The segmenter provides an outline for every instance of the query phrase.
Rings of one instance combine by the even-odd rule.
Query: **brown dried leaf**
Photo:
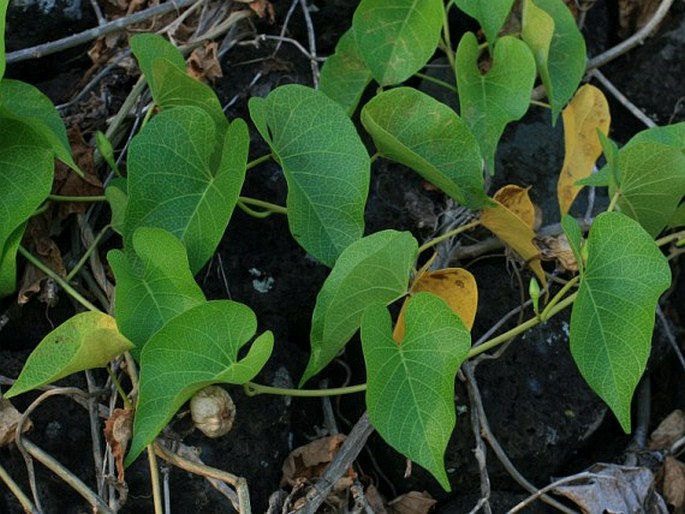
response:
[[[576,260],[565,233],[558,236],[545,236],[534,239],[534,243],[540,251],[541,259],[547,261],[557,261],[557,270],[564,271],[577,272],[578,268]]]
[[[481,211],[481,224],[491,231],[501,240],[515,251],[528,265],[538,278],[544,288],[546,284],[546,277],[540,262],[540,252],[533,243],[535,236],[533,229],[536,218],[534,205],[528,196],[528,189],[513,185],[507,185],[498,190],[493,197],[496,206],[486,208]]]
[[[291,452],[284,462],[282,469],[283,474],[281,482],[281,486],[289,485],[293,486],[299,481],[303,479],[310,480],[319,477],[325,468],[333,459],[346,438],[343,433],[318,439],[305,445],[297,448]]]
[[[673,457],[669,456],[665,459],[662,474],[663,472],[662,485],[661,490],[666,501],[673,509],[673,514],[683,514],[685,511],[685,464]]]
[[[390,512],[394,514],[426,514],[432,511],[437,502],[426,492],[411,491],[410,493],[404,494],[389,502]]]
[[[618,0],[619,18],[619,36],[625,39],[644,26],[650,20],[660,4],[660,0]],[[657,26],[654,31],[658,30]]]
[[[125,477],[124,468],[124,459],[127,447],[130,441],[132,434],[132,411],[129,409],[122,409],[118,408],[113,411],[112,415],[105,423],[104,433],[106,441],[110,445],[117,469],[117,478],[119,482],[123,482]]]
[[[367,487],[365,492],[365,496],[368,503],[372,510],[376,514],[389,514],[385,507],[386,502],[375,486],[372,484]]]
[[[22,414],[14,408],[10,401],[0,396],[0,448],[5,446],[14,441],[17,427]],[[27,420],[22,427],[22,433],[27,432],[32,426],[31,420]]]
[[[248,3],[249,8],[257,14],[259,18],[263,18],[268,15],[269,23],[273,24],[275,21],[275,12],[274,8],[272,4],[269,0],[253,0]]]
[[[601,90],[587,83],[579,89],[562,113],[564,129],[565,149],[564,163],[557,182],[557,194],[560,210],[562,215],[566,214],[583,186],[575,186],[576,182],[591,175],[594,164],[602,152],[602,147],[597,132],[598,128],[603,134],[608,135],[610,120],[609,105]]]
[[[59,248],[51,237],[51,228],[52,222],[51,209],[41,215],[32,217],[29,221],[24,237],[24,245],[47,266],[61,276],[65,277],[67,273]],[[17,300],[20,305],[26,304],[34,294],[39,293],[38,299],[50,306],[55,306],[57,299],[53,281],[40,270],[31,264],[27,263],[22,278]]]
[[[61,163],[57,163],[55,173],[55,181],[53,187],[53,193],[65,196],[95,196],[104,194],[102,184],[94,172],[93,149],[85,141],[78,127],[73,125],[68,131],[68,136],[71,146],[72,154],[76,163],[84,173],[84,178],[77,174]],[[73,213],[84,213],[89,204],[82,202],[60,202],[58,212],[59,219],[64,219]]]
[[[215,41],[204,42],[204,45],[193,50],[187,61],[187,70],[188,74],[200,81],[214,82],[218,78],[223,76],[222,70],[218,58],[218,45]]]
[[[649,450],[662,450],[670,448],[673,443],[685,435],[685,414],[681,409],[676,409],[666,417],[650,435]]]

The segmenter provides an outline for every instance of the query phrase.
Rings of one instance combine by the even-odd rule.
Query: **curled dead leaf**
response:
[[[289,485],[293,486],[303,479],[310,480],[320,477],[325,468],[333,459],[342,445],[346,437],[343,433],[319,439],[297,448],[292,451],[286,459],[282,468],[282,473],[281,486]]]
[[[110,446],[115,462],[117,470],[117,478],[119,482],[124,482],[124,459],[127,447],[131,439],[133,423],[132,418],[132,411],[128,409],[115,409],[110,417],[105,423],[104,433],[106,441]]]
[[[535,238],[533,243],[539,248],[541,259],[547,261],[556,261],[558,271],[562,271],[578,272],[578,265],[565,233],[558,236],[547,236]]]
[[[212,83],[218,78],[222,77],[223,73],[221,67],[218,57],[218,46],[216,42],[212,41],[208,41],[201,46],[195,49],[190,55],[187,61],[187,70],[188,74],[200,81],[206,81]]]
[[[661,490],[665,499],[669,506],[673,508],[672,512],[676,514],[683,514],[685,511],[685,464],[673,457],[667,456],[665,460],[662,472],[661,486]]]
[[[664,450],[668,449],[678,440],[685,435],[685,414],[681,409],[676,409],[668,415],[650,435],[649,446],[649,450]]]
[[[12,404],[10,401],[0,396],[0,448],[5,446],[14,441],[17,428],[22,415]],[[22,433],[27,432],[32,426],[31,420],[27,420],[22,427]]]
[[[437,504],[437,501],[430,496],[427,492],[422,492],[412,491],[402,495],[389,502],[388,506],[392,514],[429,514]]]

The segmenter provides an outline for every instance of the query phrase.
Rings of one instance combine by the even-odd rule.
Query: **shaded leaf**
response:
[[[462,116],[476,137],[489,172],[494,174],[494,159],[496,146],[507,124],[520,118],[527,112],[531,93],[535,78],[535,63],[530,51],[522,41],[510,36],[506,36],[499,39],[492,55],[492,65],[486,74],[481,74],[478,64],[479,49],[477,40],[474,34],[466,32],[459,43],[456,54],[456,74]]]
[[[283,168],[288,187],[287,205],[289,227],[293,236],[304,249],[325,264],[332,267],[340,254],[347,246],[361,237],[364,226],[364,209],[369,188],[370,166],[368,154],[353,125],[341,106],[321,92],[301,85],[286,85],[273,90],[267,98],[250,98],[249,109],[254,123]]]
[[[372,79],[371,73],[359,52],[354,34],[351,29],[342,35],[336,46],[335,53],[326,59],[320,75],[320,90],[333,100],[340,104],[345,110],[349,117],[354,113],[364,91]]]
[[[352,27],[359,50],[375,80],[384,86],[403,82],[423,67],[432,56],[437,48],[443,21],[443,5],[441,0],[362,0],[354,14]]]
[[[0,195],[0,279],[0,298],[10,294],[16,289],[16,255],[27,220],[48,196],[52,187],[54,163],[52,151],[46,147],[44,138],[30,126],[14,119],[0,118],[1,129],[0,134]],[[9,81],[3,80],[0,84],[4,84]]]
[[[141,227],[135,231],[132,240],[132,247],[126,254],[119,250],[113,250],[108,253],[107,258],[113,271],[117,286],[114,306],[114,310],[120,329],[136,346],[134,354],[137,358],[149,338],[171,319],[189,309],[205,302],[204,294],[194,279],[189,266],[185,247],[177,238],[165,230],[157,228]]]
[[[460,319],[443,300],[429,293],[417,293],[409,304],[406,316],[406,334],[400,346],[393,340],[390,314],[383,305],[373,304],[364,311],[361,326],[361,335],[368,380],[366,402],[370,420],[384,440],[394,448],[432,473],[444,489],[451,490],[443,460],[446,447],[456,422],[454,398],[454,382],[458,369],[467,356],[470,346],[470,334]]]
[[[108,185],[105,190],[105,196],[110,207],[111,215],[110,225],[114,231],[121,235],[124,235],[125,219],[125,214],[128,201],[127,186],[126,179],[113,179]]]
[[[607,167],[618,167],[618,184],[609,184],[609,192],[611,197],[618,192],[620,194],[617,205],[621,212],[636,220],[653,236],[657,236],[670,221],[685,193],[685,122],[672,125],[652,128],[638,133],[618,152],[618,163],[609,160]]]
[[[146,127],[132,140],[128,153],[128,196],[124,224],[125,246],[130,245],[135,228],[149,226],[163,228],[178,237],[186,246],[191,269],[195,273],[208,261],[223,235],[243,184],[247,159],[249,137],[246,124],[240,119],[233,122],[222,137],[222,145],[218,156],[214,143],[217,132],[216,126],[207,113],[196,107],[178,107],[162,112],[150,120]]]
[[[586,48],[584,39],[573,16],[563,0],[526,0],[523,21],[522,35],[533,51],[537,67],[552,108],[552,122],[555,124],[559,114],[564,106],[573,95],[585,72],[586,62]],[[553,34],[550,34],[550,18],[552,21]]]
[[[433,511],[438,502],[430,496],[430,494],[426,492],[411,491],[407,493],[399,496],[388,503],[388,507],[390,507],[393,514],[427,514]]]
[[[393,337],[396,342],[401,343],[405,333],[405,318],[407,306],[415,293],[422,292],[429,292],[443,299],[460,318],[470,332],[474,322],[478,305],[478,290],[475,278],[470,272],[462,268],[446,268],[435,271],[422,273],[415,279],[410,289],[410,296],[404,301],[393,332]]]
[[[579,89],[571,101],[563,111],[562,115],[564,128],[565,150],[564,161],[557,184],[557,195],[562,216],[568,212],[575,198],[582,188],[576,182],[591,175],[595,162],[602,152],[602,145],[598,135],[598,131],[606,135],[609,129],[610,121],[609,105],[601,90],[587,83]]]
[[[313,314],[310,339],[312,349],[309,362],[300,382],[300,386],[326,366],[345,345],[359,328],[364,309],[372,303],[388,304],[405,294],[408,287],[409,276],[419,245],[410,233],[386,230],[372,234],[350,245],[341,255],[319,292]]]
[[[71,149],[63,122],[50,99],[39,90],[33,86],[24,82],[4,78],[0,83],[0,117],[19,121],[28,126],[43,138],[40,145],[34,136],[35,146],[41,146],[50,150],[58,158],[74,170],[80,172],[71,155]],[[3,128],[3,132],[10,131],[11,127]]]
[[[270,356],[273,348],[273,335],[267,331],[256,338],[245,356],[240,360],[237,353],[254,337],[257,327],[256,315],[247,306],[233,301],[219,300],[201,304],[186,311],[167,322],[148,342],[143,350],[141,357],[140,392],[134,424],[134,436],[125,464],[130,466],[146,445],[151,443],[180,407],[198,391],[209,385],[217,383],[242,384],[252,379],[262,368]]]
[[[535,219],[535,209],[528,195],[528,189],[512,185],[503,187],[494,194],[493,199],[497,204],[493,207],[489,207],[482,210],[480,220],[482,225],[492,232],[507,245],[513,249],[528,265],[538,278],[544,288],[546,284],[546,277],[539,260],[539,250],[533,242],[536,233],[532,229]]]
[[[584,260],[581,253],[582,231],[577,221],[572,217],[568,215],[564,215],[560,221],[570,247],[572,251],[581,277],[584,273]]]
[[[495,40],[511,10],[514,0],[455,0],[455,3],[459,9],[478,21],[482,28],[490,47],[495,46]]]
[[[626,433],[630,432],[630,406],[633,393],[645,368],[650,351],[656,304],[659,297],[669,286],[671,279],[669,264],[650,236],[635,221],[620,213],[604,212],[595,218],[586,243],[588,258],[572,312],[570,327],[570,346],[572,355],[584,379],[612,410]]]
[[[121,334],[113,317],[103,313],[90,311],[78,314],[70,318],[44,337],[28,358],[16,382],[5,394],[6,399],[53,382],[78,371],[105,366],[111,359],[133,347],[130,341]]]
[[[676,209],[670,219],[667,225],[668,228],[675,228],[685,226],[685,203],[681,203]]]
[[[385,157],[401,163],[415,170],[424,178],[462,204],[474,209],[482,207],[488,200],[484,192],[482,164],[478,142],[461,118],[446,105],[415,89],[402,87],[380,93],[364,106],[361,115],[362,123],[373,138],[379,153]]]

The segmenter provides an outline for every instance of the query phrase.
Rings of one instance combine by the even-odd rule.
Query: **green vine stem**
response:
[[[546,321],[573,303],[577,296],[577,291],[551,308],[544,319],[541,315],[532,318],[506,332],[499,335],[470,350],[466,358],[470,359],[501,344],[535,326]]]
[[[564,285],[550,301],[547,305],[539,315],[542,320],[548,319],[549,313],[554,307],[564,296],[568,291],[578,283],[580,279],[580,275],[576,275]]]
[[[530,101],[531,106],[532,105],[534,105],[548,109],[551,109],[551,105],[547,103],[538,100],[532,99]]]
[[[97,247],[104,236],[110,228],[110,225],[106,225],[98,234],[90,247],[86,249],[85,253],[82,256],[65,278],[66,282],[72,280],[74,276],[76,276],[92,254]]]
[[[153,494],[154,514],[164,514],[164,510],[162,504],[162,499],[158,465],[153,444],[151,443],[146,447],[149,464],[150,475],[151,479],[151,485]]]
[[[452,85],[447,82],[427,74],[418,72],[414,75],[423,80],[433,83],[450,91],[457,94],[457,90],[456,86]]]
[[[249,197],[239,196],[239,202],[245,205],[258,207],[264,209],[270,213],[268,214],[280,214],[287,215],[287,208],[282,206],[261,200],[255,199]],[[258,217],[264,217],[259,212],[260,216]]]
[[[52,201],[59,202],[106,202],[106,197],[102,195],[88,196],[66,196],[62,195],[50,194],[47,199]]]
[[[474,221],[461,226],[455,229],[435,238],[420,246],[418,250],[419,254],[443,241],[453,237],[461,233],[476,227],[480,224],[480,220],[474,220]]]
[[[365,391],[367,387],[366,383],[350,386],[337,388],[309,390],[305,389],[282,388],[267,386],[251,382],[243,384],[244,390],[247,396],[256,396],[262,394],[267,394],[297,397],[323,397],[357,393]]]
[[[273,155],[271,153],[264,155],[253,160],[247,163],[246,168],[246,170],[249,170],[271,159],[272,159]]]
[[[102,311],[85,298],[77,291],[64,279],[53,270],[47,266],[39,259],[30,253],[27,249],[20,245],[18,251],[23,256],[32,264],[52,279],[71,296],[88,310],[98,312]]]

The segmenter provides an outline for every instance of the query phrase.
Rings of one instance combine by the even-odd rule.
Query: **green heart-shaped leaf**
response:
[[[20,375],[15,383],[5,395],[7,399],[32,389],[51,383],[76,372],[104,366],[116,356],[134,347],[119,331],[113,317],[100,312],[83,312],[72,317],[45,336],[28,358]]]
[[[573,16],[563,0],[526,0],[524,6],[522,36],[533,52],[539,73],[546,90],[552,109],[552,120],[554,124],[564,106],[574,94],[585,72],[586,62],[586,47],[584,39]]]
[[[63,122],[50,99],[32,85],[20,81],[4,79],[0,83],[0,118],[7,118],[22,122],[27,125],[43,138],[42,146],[52,151],[56,157],[76,171],[80,172],[71,155],[71,148]],[[10,130],[3,128],[3,132]]]
[[[486,204],[482,164],[478,143],[468,127],[451,108],[415,89],[402,87],[381,93],[365,105],[360,117],[366,129],[372,136],[380,154],[414,169],[427,180],[463,205],[477,210]]]
[[[509,14],[511,10],[514,0],[455,0],[455,3],[459,9],[478,21],[482,28],[490,47],[493,47],[498,34]]]
[[[143,130],[133,139],[128,152],[128,200],[124,221],[125,246],[130,245],[135,229],[142,226],[149,226],[163,228],[178,237],[186,247],[191,270],[195,274],[208,261],[222,237],[237,201],[244,179],[249,141],[247,126],[241,119],[235,120],[221,137],[222,145],[218,150],[214,143],[217,138],[216,124],[205,111],[196,107],[176,107],[162,112],[150,120]]]
[[[261,369],[269,358],[273,348],[273,335],[266,331],[255,339],[248,352],[242,359],[237,358],[239,351],[255,334],[257,327],[256,315],[247,306],[233,301],[219,300],[201,304],[173,318],[152,337],[143,350],[141,359],[140,389],[134,425],[134,435],[125,465],[132,463],[147,444],[151,443],[180,407],[199,390],[214,383],[242,384],[252,379]]]
[[[8,296],[16,289],[16,255],[27,220],[48,196],[52,187],[54,163],[53,152],[46,146],[44,137],[30,126],[17,120],[0,117],[0,184],[0,263],[0,297]],[[0,84],[5,84],[5,79]]]
[[[383,86],[397,84],[406,80],[423,67],[432,56],[437,47],[443,22],[444,8],[441,0],[362,0],[354,14],[352,28],[361,54],[376,81]]]
[[[492,66],[485,75],[481,74],[478,65],[479,47],[475,35],[467,32],[460,41],[456,55],[456,73],[462,117],[471,129],[480,145],[481,152],[489,172],[494,174],[494,163],[495,149],[507,123],[519,119],[527,112],[535,77],[535,62],[528,47],[521,41],[508,35],[499,39],[492,55]]]
[[[334,54],[326,59],[320,75],[320,90],[343,107],[349,117],[353,114],[359,102],[364,91],[372,79],[371,73],[361,55],[351,28],[338,41]]]
[[[410,272],[416,256],[418,244],[410,233],[387,230],[372,234],[350,245],[341,255],[319,292],[312,319],[310,341],[312,350],[309,362],[300,382],[300,386],[325,367],[347,343],[358,329],[364,309],[372,303],[388,304],[405,294],[407,290]]]
[[[451,489],[444,465],[444,453],[456,423],[454,396],[454,383],[457,371],[466,358],[471,344],[470,334],[459,317],[444,300],[430,293],[418,292],[410,299],[406,313],[406,331],[402,343],[398,345],[393,339],[391,317],[384,305],[374,304],[364,312],[361,325],[361,336],[368,380],[366,402],[370,420],[386,442],[413,461],[428,469],[446,490]]]
[[[287,207],[289,227],[293,236],[304,249],[325,264],[331,266],[346,247],[361,237],[364,227],[364,211],[370,179],[370,164],[368,154],[352,123],[341,106],[321,92],[299,85],[285,85],[273,90],[267,98],[252,98],[249,102],[250,115],[261,135],[267,142],[283,169],[288,187]]]
[[[114,310],[121,332],[136,344],[134,356],[138,357],[149,338],[171,319],[191,308],[205,302],[204,294],[193,278],[189,265],[185,247],[175,236],[160,228],[141,227],[136,230],[132,239],[132,251],[125,253],[119,250],[113,250],[108,253],[108,260],[113,270],[117,285]]]
[[[610,407],[626,432],[631,432],[630,407],[633,393],[645,368],[650,351],[656,304],[659,297],[669,286],[671,278],[668,262],[647,232],[635,221],[620,213],[608,212],[599,215],[594,221],[586,244],[588,257],[572,312],[570,328],[570,346],[572,355],[582,375],[589,385]]]
[[[669,222],[685,193],[685,122],[672,125],[652,128],[638,133],[618,152],[618,163],[607,156],[609,167],[617,166],[620,184],[610,183],[609,192],[611,197],[618,192],[619,196],[617,204],[621,212],[636,220],[654,237],[660,233]]]

